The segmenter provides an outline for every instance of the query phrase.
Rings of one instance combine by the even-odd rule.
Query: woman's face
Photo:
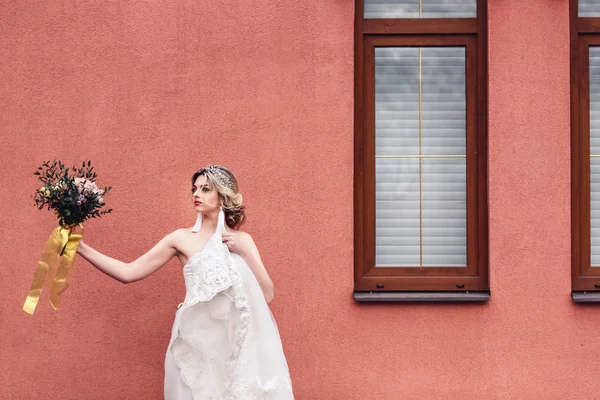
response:
[[[192,188],[194,210],[198,213],[207,213],[220,208],[220,201],[217,190],[213,187],[211,187],[210,183],[205,175],[199,175],[196,180]]]

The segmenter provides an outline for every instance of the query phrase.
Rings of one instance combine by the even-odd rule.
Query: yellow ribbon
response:
[[[45,245],[26,300],[23,307],[24,311],[30,314],[34,313],[36,307],[40,297],[44,283],[47,280],[50,287],[50,301],[54,309],[57,309],[60,302],[61,295],[68,287],[70,283],[72,275],[72,268],[76,255],[77,248],[82,237],[82,233],[71,233],[72,226],[64,227],[58,226],[52,232]]]

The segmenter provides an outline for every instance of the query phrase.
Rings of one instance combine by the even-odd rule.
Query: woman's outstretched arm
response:
[[[100,271],[123,283],[131,283],[145,278],[164,266],[171,258],[177,254],[177,250],[175,246],[175,238],[176,232],[172,232],[163,238],[151,249],[133,262],[127,263],[120,261],[103,254],[81,241],[76,252],[84,258]]]

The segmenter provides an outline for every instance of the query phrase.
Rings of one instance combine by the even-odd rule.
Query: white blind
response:
[[[600,0],[579,0],[578,5],[578,17],[600,17]]]
[[[600,47],[596,46],[589,47],[590,67],[590,83],[589,87],[590,93],[590,185],[591,192],[590,194],[591,204],[590,224],[591,230],[591,265],[600,266]]]
[[[375,52],[376,230],[376,266],[466,266],[466,96],[465,47],[377,47]]]
[[[364,18],[465,18],[476,18],[476,0],[365,0],[364,5]]]

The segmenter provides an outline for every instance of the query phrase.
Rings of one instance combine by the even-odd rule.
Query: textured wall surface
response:
[[[126,286],[110,279],[78,257],[73,281],[58,311],[52,311],[45,295],[33,317],[21,310],[41,249],[55,222],[51,214],[34,209],[32,195],[38,183],[31,174],[43,159],[59,158],[69,164],[91,157],[100,175],[100,184],[114,187],[106,202],[116,210],[112,215],[85,224],[84,241],[108,255],[126,261],[135,260],[169,231],[195,223],[188,183],[193,170],[211,162],[228,165],[239,176],[250,219],[245,229],[253,235],[277,287],[273,306],[299,400],[428,399],[597,399],[597,378],[600,371],[600,308],[575,306],[570,299],[568,0],[489,1],[490,263],[492,299],[485,305],[356,305],[352,299],[353,2],[349,0],[221,2],[167,1],[98,2],[57,0],[52,2],[0,1],[0,207],[1,223],[0,399],[35,399],[50,396],[61,399],[160,399],[162,395],[163,360],[176,307],[185,294],[180,266],[175,259],[146,280]]]

